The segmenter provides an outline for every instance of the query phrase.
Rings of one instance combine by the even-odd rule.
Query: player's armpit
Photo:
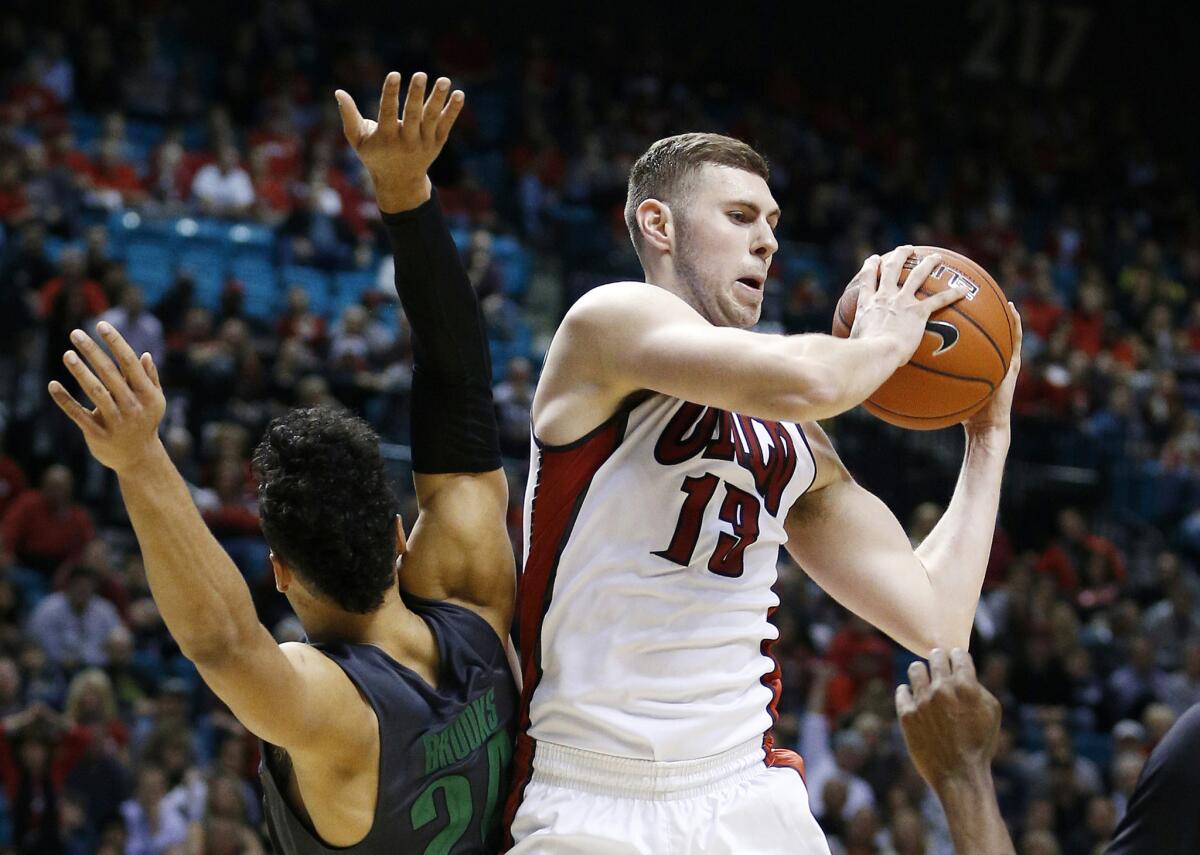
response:
[[[508,485],[503,469],[484,473],[418,474],[414,476],[420,513],[408,541],[408,548],[400,566],[399,583],[402,590],[420,596],[453,602],[476,611],[505,639],[510,630],[515,588],[515,560],[507,529]]]
[[[261,624],[253,637],[242,639],[237,649],[224,656],[214,653],[194,661],[204,681],[250,731],[263,740],[295,754],[345,752],[344,756],[360,756],[370,745],[377,730],[374,713],[339,666],[316,649],[302,643],[277,644]]]
[[[806,494],[791,508],[784,526],[788,534],[787,549],[803,570],[838,603],[884,632],[900,644],[920,656],[927,656],[934,647],[966,647],[966,639],[948,639],[949,631],[939,623],[938,602],[927,570],[914,554],[905,532],[886,505],[847,476],[833,479],[827,485]]]

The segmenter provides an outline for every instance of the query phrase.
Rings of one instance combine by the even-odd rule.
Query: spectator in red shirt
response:
[[[45,282],[40,289],[41,310],[43,318],[51,316],[57,296],[64,290],[78,289],[82,291],[89,317],[98,315],[109,308],[108,300],[102,287],[97,281],[85,277],[85,258],[81,251],[73,248],[63,251],[59,265],[59,275]]]
[[[120,140],[110,138],[102,141],[98,148],[91,175],[93,190],[97,201],[105,208],[112,209],[141,202],[147,200],[147,194],[140,178],[134,166],[120,158]]]
[[[1116,546],[1106,538],[1089,533],[1084,517],[1077,509],[1067,508],[1058,515],[1059,535],[1040,556],[1036,565],[1036,571],[1053,577],[1060,591],[1074,592],[1079,589],[1084,573],[1088,573],[1090,590],[1094,584],[1092,580],[1108,580],[1117,585],[1123,584],[1127,576],[1124,560]]]
[[[270,150],[263,145],[251,150],[250,159],[252,180],[255,193],[254,214],[256,219],[265,224],[275,226],[282,222],[292,208],[292,198],[287,178],[273,173],[271,169]]]
[[[0,221],[11,227],[20,223],[28,215],[28,206],[25,191],[22,183],[21,166],[20,161],[15,158],[9,158],[0,163]]]
[[[1104,340],[1106,299],[1104,285],[1100,282],[1093,279],[1083,283],[1080,288],[1078,308],[1072,313],[1070,324],[1070,345],[1072,349],[1083,351],[1093,358],[1100,352]]]
[[[294,178],[301,168],[302,154],[298,133],[292,123],[290,115],[291,106],[285,97],[276,97],[269,106],[267,118],[263,125],[247,134],[247,142],[253,158],[259,155],[265,159],[266,174],[273,178],[284,179]]]
[[[5,548],[13,554],[20,565],[51,575],[63,561],[73,561],[79,558],[84,548],[95,536],[95,529],[89,513],[83,506],[73,502],[73,475],[65,466],[55,465],[46,470],[39,489],[23,492],[9,507],[0,526],[0,532]]]
[[[45,118],[56,116],[62,113],[62,105],[57,94],[42,83],[46,70],[45,63],[40,54],[34,53],[29,56],[22,76],[9,87],[6,100],[21,105],[24,109],[29,122],[36,123]]]
[[[269,551],[261,534],[260,519],[255,501],[247,498],[245,462],[230,457],[221,460],[217,465],[213,485],[219,503],[217,507],[202,512],[202,516],[212,532],[250,583],[261,583],[267,575]]]
[[[47,159],[50,166],[55,167],[64,167],[75,176],[77,186],[90,186],[92,167],[90,159],[83,153],[74,148],[74,139],[68,127],[64,126],[61,130],[49,138],[48,155]]]
[[[1040,264],[1036,264],[1029,293],[1021,303],[1021,318],[1024,330],[1034,332],[1042,340],[1048,339],[1057,327],[1064,314],[1064,310],[1055,292],[1048,265],[1043,257],[1039,257]]]
[[[54,785],[50,761],[60,725],[60,717],[43,703],[36,703],[21,713],[9,717],[0,723],[0,778],[9,807],[13,837],[22,843],[21,852],[47,852],[60,851],[58,835],[58,814],[59,788]]]
[[[112,683],[107,674],[98,668],[89,668],[78,673],[71,681],[67,695],[64,725],[66,729],[54,759],[51,773],[56,786],[63,786],[72,770],[91,754],[98,752],[113,756],[128,747],[130,739],[129,729],[117,715],[117,707]]]
[[[835,719],[850,710],[868,684],[877,679],[890,683],[892,668],[892,649],[890,643],[872,626],[856,616],[850,615],[846,624],[834,636],[826,653],[826,660],[836,667],[838,673],[829,681],[826,713]]]
[[[301,286],[295,285],[289,288],[287,295],[287,305],[284,313],[277,322],[276,332],[281,341],[293,338],[299,339],[312,353],[323,353],[328,343],[328,336],[324,318],[310,311],[309,306],[310,302],[308,292]]]

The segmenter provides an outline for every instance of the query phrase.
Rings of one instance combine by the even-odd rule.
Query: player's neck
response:
[[[681,278],[669,256],[663,256],[657,263],[643,266],[645,280],[648,284],[661,288],[677,297],[699,313],[704,314],[697,302],[693,288]]]
[[[299,616],[309,641],[314,642],[368,643],[388,648],[395,643],[398,635],[403,635],[411,622],[422,620],[405,606],[398,593],[398,589],[392,588],[386,595],[383,603],[377,608],[365,614],[353,613],[329,604],[315,601],[306,604],[305,613]]]

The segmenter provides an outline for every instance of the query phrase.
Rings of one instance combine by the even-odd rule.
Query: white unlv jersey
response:
[[[773,591],[779,547],[787,540],[783,525],[788,509],[815,479],[815,460],[798,425],[760,420],[653,394],[570,445],[554,447],[534,443],[525,510],[525,558],[519,587],[517,629],[524,684],[518,764],[531,749],[531,738],[619,756],[660,761],[699,759],[722,752],[770,730],[778,694],[778,673],[765,648],[778,635],[767,614],[779,602]]]

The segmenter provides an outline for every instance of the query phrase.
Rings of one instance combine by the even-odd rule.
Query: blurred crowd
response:
[[[265,623],[281,641],[301,633],[272,584],[256,512],[250,453],[266,422],[289,407],[326,404],[366,416],[383,436],[409,522],[416,513],[404,463],[411,356],[369,183],[343,141],[331,91],[343,86],[368,113],[387,70],[444,72],[468,92],[467,107],[433,176],[484,306],[496,357],[496,403],[513,494],[511,529],[518,550],[531,401],[540,349],[571,299],[601,281],[639,275],[622,219],[627,168],[654,138],[693,129],[720,130],[754,143],[768,157],[784,215],[761,328],[771,333],[827,331],[840,288],[866,255],[906,242],[961,250],[989,269],[1022,313],[1026,339],[1008,484],[972,645],[983,682],[1005,705],[1002,745],[994,767],[1002,808],[1023,854],[1091,854],[1121,816],[1148,751],[1200,693],[1200,218],[1197,167],[1141,124],[1136,102],[1099,103],[1085,92],[1051,99],[1003,91],[985,99],[945,77],[931,100],[902,72],[876,81],[877,91],[810,88],[783,63],[768,69],[753,94],[706,74],[704,53],[596,25],[570,47],[535,32],[508,43],[471,18],[391,36],[347,22],[330,0],[251,3],[252,13],[195,22],[170,5],[68,1],[45,16],[27,2],[0,15],[0,852],[248,855],[262,851],[256,743],[204,688],[158,618],[113,479],[97,466],[44,392],[48,379],[69,380],[60,362],[68,331],[107,319],[161,367],[169,400],[163,436],[208,524],[247,578]],[[785,690],[777,740],[804,753],[814,810],[836,853],[890,855],[949,852],[941,810],[905,756],[890,698],[911,657],[833,603],[781,556],[778,613]],[[131,211],[146,220],[197,217],[269,228],[273,264],[369,274],[380,283],[333,313],[302,286],[283,280],[267,314],[248,311],[247,285],[231,276],[208,302],[183,268],[152,299],[115,244],[112,224]],[[907,434],[852,413],[830,427],[854,474],[890,502],[918,544],[936,521],[953,484],[960,438]],[[520,287],[492,252],[505,239],[532,261]]]

